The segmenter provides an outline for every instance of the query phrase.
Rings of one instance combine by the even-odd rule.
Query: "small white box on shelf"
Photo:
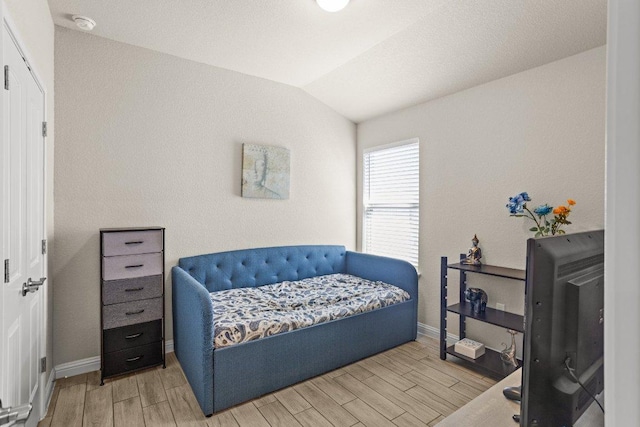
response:
[[[455,352],[459,353],[470,358],[475,359],[481,356],[485,353],[485,347],[482,343],[466,338],[457,342],[454,347]]]

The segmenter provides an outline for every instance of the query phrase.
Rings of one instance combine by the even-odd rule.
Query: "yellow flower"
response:
[[[567,203],[571,206],[572,206],[576,204],[575,200],[571,199],[567,199]]]

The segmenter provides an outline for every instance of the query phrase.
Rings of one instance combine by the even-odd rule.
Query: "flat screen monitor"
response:
[[[520,424],[524,426],[552,427],[572,426],[593,402],[593,397],[603,391],[604,361],[603,343],[604,299],[604,230],[529,239],[527,243],[527,268],[525,294],[525,326]]]

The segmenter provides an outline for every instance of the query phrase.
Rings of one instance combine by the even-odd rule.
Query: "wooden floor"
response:
[[[267,426],[307,426],[311,427],[338,426],[432,426],[494,384],[495,380],[483,376],[451,360],[441,361],[438,356],[437,342],[429,338],[404,345],[323,375],[216,414],[209,418],[204,417],[173,353],[167,354],[167,369],[158,367],[106,381],[104,386],[99,386],[99,371],[57,380],[46,417],[38,426],[68,427],[79,426]]]

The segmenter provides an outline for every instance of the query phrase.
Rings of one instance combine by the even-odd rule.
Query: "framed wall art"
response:
[[[284,199],[289,199],[290,175],[290,150],[281,147],[247,144],[243,144],[242,190],[242,197],[249,198]]]

